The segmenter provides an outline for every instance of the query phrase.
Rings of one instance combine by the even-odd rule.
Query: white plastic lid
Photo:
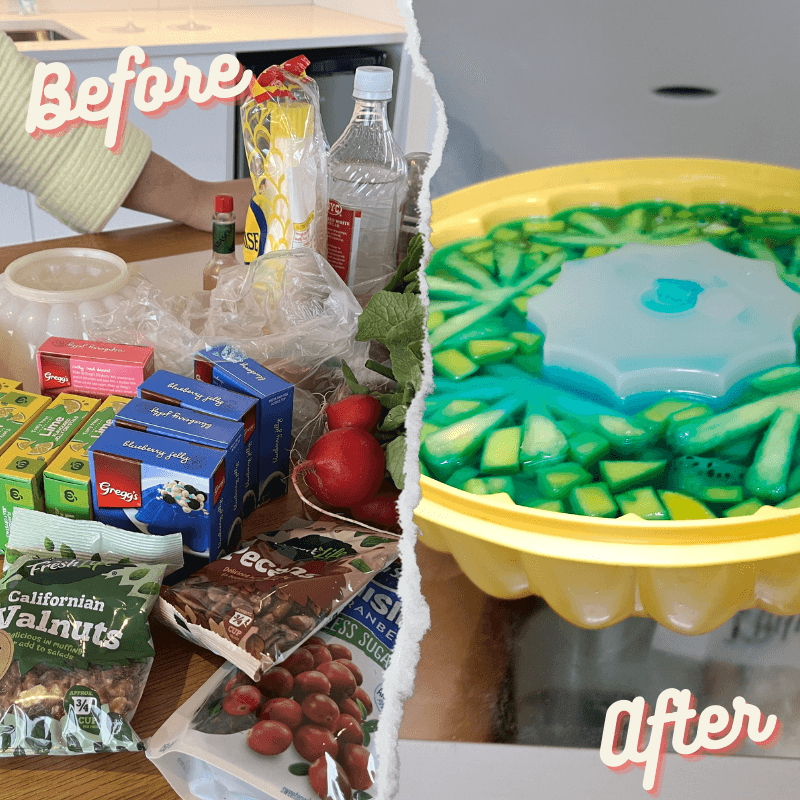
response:
[[[86,248],[57,248],[30,253],[16,260],[9,265],[3,274],[4,283],[10,293],[30,301],[48,303],[81,302],[105,297],[114,293],[128,283],[128,268],[124,260],[109,252]]]
[[[356,68],[354,83],[353,98],[369,100],[390,100],[392,96],[393,70],[387,67],[375,66],[365,66]]]

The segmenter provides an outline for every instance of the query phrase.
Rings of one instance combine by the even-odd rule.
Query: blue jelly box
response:
[[[294,391],[293,385],[278,377],[254,360],[230,355],[230,348],[220,346],[203,350],[195,356],[194,369],[195,379],[258,398],[259,462],[259,506],[286,493],[290,471],[291,434]]]
[[[133,398],[114,419],[116,425],[187,441],[206,446],[224,450],[227,468],[226,480],[230,484],[235,501],[235,513],[240,516],[247,489],[244,479],[244,425],[207,414],[138,398]]]
[[[241,535],[241,521],[235,513],[235,499],[227,478],[225,451],[133,429],[111,426],[88,448],[94,518],[114,527],[160,535],[179,532],[183,535],[185,568],[169,578],[186,576],[235,547]]]
[[[256,508],[259,488],[258,480],[259,429],[257,423],[258,404],[254,398],[220,387],[213,387],[201,381],[188,378],[160,369],[143,382],[138,389],[138,396],[142,399],[204,413],[231,421],[244,423],[244,479],[246,488],[241,517],[246,518]]]

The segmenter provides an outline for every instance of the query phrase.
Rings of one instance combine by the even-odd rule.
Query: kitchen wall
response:
[[[427,59],[447,111],[449,133],[442,166],[431,183],[434,196],[480,181],[528,169],[587,160],[647,156],[699,156],[746,160],[800,167],[800,141],[795,134],[800,118],[800,5],[784,0],[672,0],[660,3],[637,0],[498,0],[413,0],[423,55]],[[678,86],[712,90],[715,94],[677,97],[654,94],[653,89]]]

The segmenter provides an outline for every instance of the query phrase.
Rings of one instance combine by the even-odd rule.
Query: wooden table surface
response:
[[[483,594],[464,577],[452,558],[419,544],[416,555],[422,576],[422,591],[431,609],[431,629],[423,640],[413,697],[405,704],[401,738],[423,740],[480,742],[493,741],[508,656],[502,634],[508,618],[508,606]],[[174,800],[177,796],[143,752],[67,757],[40,756],[0,759],[0,800]],[[183,639],[154,621],[152,625],[156,655],[142,699],[131,724],[142,739],[151,736],[183,702],[189,699],[223,662],[221,658]],[[169,223],[141,228],[0,248],[0,271],[23,254],[53,247],[89,247],[110,251],[130,262],[209,249],[210,234]],[[302,505],[294,493],[258,510],[246,523],[244,536],[279,527],[289,517],[302,513]]]

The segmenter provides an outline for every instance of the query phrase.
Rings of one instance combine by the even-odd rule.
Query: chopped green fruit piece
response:
[[[485,474],[498,475],[510,474],[518,472],[520,467],[519,462],[521,435],[522,428],[518,427],[511,427],[492,431],[487,438],[483,451],[481,462],[481,473]]]
[[[676,411],[670,418],[670,424],[677,424],[704,417],[710,416],[713,412],[708,406],[701,404],[693,404],[684,409]]]
[[[471,242],[465,245],[461,249],[462,253],[468,256],[472,256],[492,249],[493,245],[491,241],[486,239],[482,239],[477,241]]]
[[[560,271],[551,275],[544,279],[544,283],[550,286],[554,284],[560,275]]]
[[[755,432],[766,425],[778,409],[787,409],[800,412],[800,391],[794,390],[765,397],[761,399],[703,419],[687,422],[671,428],[667,434],[668,442],[679,452],[689,455],[697,455],[722,446],[733,440]]]
[[[543,342],[543,336],[540,334],[536,334],[526,331],[518,331],[510,333],[509,338],[516,343],[521,353],[525,355],[530,355],[541,350]]]
[[[520,368],[534,376],[538,376],[541,374],[542,366],[542,358],[540,354],[538,355],[517,355],[513,357],[513,363]]]
[[[572,437],[582,432],[581,426],[569,420],[559,420],[556,424],[560,431],[568,438]]]
[[[716,456],[725,461],[736,463],[748,462],[760,439],[759,435],[754,435],[735,440],[714,451]],[[800,486],[797,487],[800,491]]]
[[[519,230],[507,227],[501,227],[492,232],[492,238],[494,242],[500,242],[511,243],[519,241]]]
[[[460,380],[472,374],[478,370],[478,365],[465,356],[459,350],[451,349],[435,353],[432,358],[434,367],[437,372],[453,380]]]
[[[512,284],[517,276],[522,266],[524,257],[524,252],[515,246],[499,243],[495,246],[494,257],[497,275],[503,285],[507,285]]]
[[[650,483],[662,473],[666,465],[667,461],[602,461],[599,466],[600,474],[614,494],[646,483]]]
[[[438,430],[439,430],[440,426],[435,425],[428,422],[423,422],[421,429],[421,437],[420,441],[423,442],[428,435]]]
[[[610,451],[611,447],[609,441],[598,434],[590,432],[583,432],[575,435],[568,440],[570,456],[576,462],[585,467],[590,466],[606,456]]]
[[[467,343],[467,352],[471,360],[475,363],[481,365],[510,359],[516,352],[518,348],[517,343],[502,340],[488,339],[477,339]]]
[[[531,474],[544,465],[550,465],[564,461],[568,452],[568,443],[566,437],[549,417],[535,413],[528,413],[523,423],[519,457],[523,471],[527,474]]]
[[[676,491],[660,491],[660,498],[672,520],[683,520],[712,519],[717,517],[704,504],[694,498],[687,496]]]
[[[561,499],[567,496],[573,488],[592,481],[592,477],[584,468],[577,464],[567,462],[551,466],[546,466],[539,470],[537,474],[538,486],[543,495],[549,499]]]
[[[428,435],[421,447],[421,455],[436,478],[444,481],[456,470],[466,465],[481,448],[489,432],[521,409],[526,401],[511,397],[498,403],[490,409],[468,418],[444,427]]]
[[[533,219],[524,221],[522,226],[522,230],[525,235],[534,235],[538,233],[550,233],[563,231],[566,226],[564,220],[538,219]]]
[[[533,297],[538,295],[547,290],[550,286],[543,284],[535,284],[527,289],[526,293],[529,297]]]
[[[789,409],[777,412],[757,451],[752,464],[745,475],[745,485],[749,493],[761,499],[772,503],[783,500],[787,494],[787,485],[791,464],[792,455],[800,428],[800,415]]]
[[[656,424],[665,423],[671,418],[674,413],[691,407],[694,404],[689,400],[667,399],[659,402],[641,412],[639,416],[652,423]]]
[[[607,236],[610,232],[606,224],[597,217],[586,212],[576,211],[569,215],[568,222],[571,226],[587,232],[596,234],[602,236]]]
[[[440,311],[436,311],[429,314],[428,317],[428,329],[432,331],[433,330],[440,325],[445,321],[445,316],[444,312]]]
[[[442,425],[446,425],[466,418],[486,410],[487,406],[484,402],[478,400],[464,399],[458,399],[452,401],[434,415],[432,420],[435,424]]]
[[[454,472],[447,481],[449,485],[455,488],[462,489],[465,483],[470,480],[479,476],[479,471],[473,467],[463,467]]]
[[[420,461],[419,463],[420,469],[420,474],[427,477],[431,477],[431,473],[430,472],[424,463],[424,462]]]
[[[468,327],[449,337],[443,344],[447,348],[452,348],[457,349],[471,341],[477,339],[494,339],[504,337],[507,333],[506,327],[501,320],[494,318],[489,318]]]
[[[758,500],[752,499],[727,509],[723,513],[725,517],[733,517],[750,516],[764,505]]]
[[[527,304],[529,299],[529,295],[523,294],[522,296],[516,297],[511,301],[511,305],[524,317],[527,318]]]
[[[586,516],[611,518],[618,516],[618,509],[616,503],[605,485],[601,483],[596,483],[573,488],[569,495],[569,503],[574,513]]]
[[[590,246],[586,248],[582,258],[590,258],[606,254],[610,249],[610,248],[599,246]]]
[[[540,503],[533,507],[539,510],[554,512],[564,513],[565,509],[563,504],[561,500],[556,500],[552,501],[548,501]]]
[[[614,496],[622,514],[634,514],[646,520],[663,520],[668,519],[667,512],[652,487],[642,487]]]
[[[471,256],[472,260],[486,268],[492,274],[495,270],[495,261],[494,256],[491,250],[484,251]]]
[[[550,502],[541,493],[538,488],[535,478],[529,478],[519,474],[513,477],[515,502],[519,505],[529,507],[536,507],[545,502]]]
[[[796,387],[800,384],[800,365],[788,365],[773,369],[759,376],[752,380],[751,385],[756,388],[766,393],[772,393]]]
[[[800,508],[800,493],[797,493],[780,503],[776,505],[776,508],[785,509],[793,509]]]
[[[669,483],[670,488],[709,503],[740,503],[744,498],[743,484],[745,475],[744,467],[717,459],[690,456],[686,456],[674,460],[670,466]]]
[[[510,478],[496,477],[485,477],[483,478],[472,478],[464,483],[462,490],[472,494],[485,495],[502,493],[506,493],[513,499],[514,488],[513,483]]]

